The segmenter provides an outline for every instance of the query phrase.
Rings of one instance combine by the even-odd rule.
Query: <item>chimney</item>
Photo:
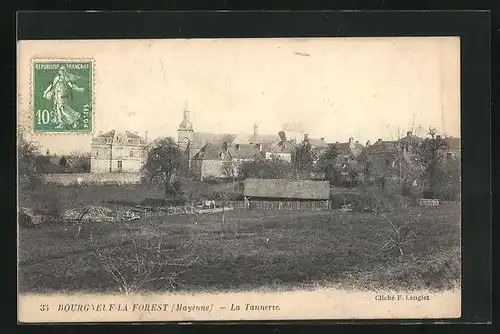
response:
[[[262,152],[263,148],[262,144],[258,144],[259,151]]]
[[[304,133],[303,141],[305,142],[309,142],[309,136],[308,138],[309,134],[308,133]]]
[[[412,136],[412,131],[407,131],[407,136]]]
[[[354,142],[353,137],[350,137],[349,140],[349,147],[352,147],[350,148],[354,147]]]
[[[256,143],[257,143],[258,139],[258,124],[256,123],[254,123],[253,138],[253,142]]]
[[[371,141],[369,140],[367,140],[366,145],[366,146],[370,146],[371,145]]]
[[[148,139],[148,131],[145,131],[145,138],[144,136],[146,143]]]
[[[280,131],[278,134],[279,138],[280,138],[281,142],[285,142],[286,140],[286,133],[284,131]]]

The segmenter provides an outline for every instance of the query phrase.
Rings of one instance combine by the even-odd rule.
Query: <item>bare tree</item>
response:
[[[89,213],[92,208],[90,205],[82,210],[82,212],[79,216],[78,221],[77,219],[78,228],[76,236],[75,234],[75,239],[77,239],[80,235],[82,228],[82,221],[86,214],[87,215]],[[92,243],[92,239],[91,237],[91,241]]]
[[[339,150],[336,145],[330,145],[326,151],[319,157],[316,168],[324,175],[324,179],[329,180],[331,184],[336,184],[340,183],[340,174],[336,170],[335,166],[337,161],[337,159],[340,154]]]
[[[412,233],[410,226],[412,220],[411,213],[410,209],[406,220],[400,221],[388,218],[385,214],[380,216],[388,223],[388,227],[382,232],[388,239],[385,244],[381,247],[381,251],[390,249],[394,248],[398,251],[400,256],[404,256],[403,246],[410,242]]]
[[[143,288],[146,284],[157,281],[167,281],[174,290],[180,284],[177,280],[179,276],[188,270],[200,258],[194,255],[193,246],[193,238],[175,247],[171,247],[165,241],[158,223],[151,221],[149,225],[137,227],[127,224],[124,227],[121,244],[106,247],[97,243],[95,236],[91,242],[92,251],[102,267],[117,285],[119,291],[127,295],[134,293]]]
[[[17,155],[18,168],[19,190],[22,192],[27,192],[31,191],[33,187],[39,180],[39,172],[37,168],[36,160],[39,153],[39,147],[36,143],[29,140],[25,138],[25,131],[22,127],[18,132]]]
[[[314,155],[313,154],[311,145],[307,142],[304,142],[295,147],[292,153],[292,160],[294,171],[295,176],[297,179],[301,177],[305,178],[309,178],[313,168]]]
[[[438,134],[436,129],[431,127],[428,132],[428,136],[420,147],[419,150],[419,156],[418,158],[424,172],[422,177],[427,183],[427,188],[430,196],[434,198],[439,194],[439,187],[445,177],[445,173],[443,163],[445,160],[447,152],[449,147],[444,137]]]

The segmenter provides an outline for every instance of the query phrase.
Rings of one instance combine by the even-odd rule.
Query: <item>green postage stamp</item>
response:
[[[33,78],[33,100],[32,107],[34,132],[43,133],[90,133],[93,129],[93,61],[89,60],[34,60],[32,64]]]

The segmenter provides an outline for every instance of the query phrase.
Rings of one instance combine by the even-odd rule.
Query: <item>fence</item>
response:
[[[331,208],[331,201],[321,201],[231,201],[230,204],[234,209],[263,210],[301,211],[328,210]]]

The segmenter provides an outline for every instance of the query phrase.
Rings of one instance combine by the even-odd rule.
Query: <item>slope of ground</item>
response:
[[[405,255],[401,256],[396,248],[382,248],[393,234],[386,218],[369,213],[347,213],[336,211],[312,212],[234,211],[226,212],[223,225],[220,214],[164,216],[157,223],[164,236],[164,243],[174,246],[194,237],[192,250],[200,259],[179,278],[177,289],[196,291],[258,289],[283,289],[328,286],[362,289],[440,289],[460,284],[460,208],[457,202],[433,208],[413,208],[406,242],[402,247]],[[53,224],[30,229],[22,227],[19,234],[19,284],[21,292],[104,291],[115,292],[117,287],[90,251],[89,237],[91,225],[85,225],[77,239],[77,225]],[[102,239],[104,243],[111,246],[119,244],[124,231],[124,225],[120,223],[93,225],[93,235]],[[400,211],[386,215],[391,221],[398,222],[408,219],[409,211]],[[160,280],[144,287],[149,290],[159,291],[172,289]],[[135,229],[152,223],[143,219],[133,223]]]

